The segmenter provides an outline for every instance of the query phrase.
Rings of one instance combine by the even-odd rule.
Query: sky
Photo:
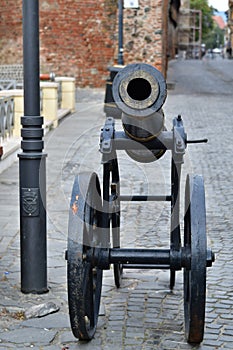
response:
[[[221,12],[222,11],[226,11],[228,8],[228,0],[208,0],[209,6],[213,6],[215,8],[219,11]]]

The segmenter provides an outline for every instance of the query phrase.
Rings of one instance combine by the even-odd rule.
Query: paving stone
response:
[[[70,326],[68,315],[60,312],[58,312],[58,313],[41,318],[31,319],[24,321],[20,325],[24,327],[43,328],[49,329],[54,328],[52,329],[61,328],[69,328]]]
[[[32,328],[31,327],[30,332],[25,328],[20,328],[22,329],[17,329],[10,331],[2,333],[1,331],[0,336],[1,342],[5,342],[19,344],[28,344],[29,346],[38,343],[40,344],[51,343],[55,337],[56,333],[56,331],[52,330],[38,330],[38,328]]]

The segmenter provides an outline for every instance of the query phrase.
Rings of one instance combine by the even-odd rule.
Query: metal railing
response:
[[[15,80],[6,80],[0,79],[0,90],[5,90],[16,89],[17,85],[17,81]]]
[[[3,140],[8,137],[12,136],[13,132],[14,122],[14,101],[13,97],[0,97],[0,136],[1,140]]]
[[[16,65],[0,65],[0,76],[2,80],[15,80],[18,82],[23,82],[23,65],[19,64],[14,64]]]

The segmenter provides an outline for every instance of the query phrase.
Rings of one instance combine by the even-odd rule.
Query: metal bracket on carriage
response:
[[[183,163],[183,156],[185,153],[186,146],[187,134],[186,134],[183,126],[183,122],[180,114],[178,117],[173,119],[173,143],[174,141],[173,148],[173,158],[175,158],[176,162],[178,162]]]
[[[112,152],[113,144],[112,146],[112,141],[114,137],[115,126],[115,122],[114,118],[110,117],[108,117],[105,122],[105,124],[103,128],[101,129],[100,142],[100,151],[103,155],[102,163],[107,162],[108,160],[106,156],[106,154],[110,154]]]
[[[142,143],[138,141],[132,139],[123,131],[115,131],[115,121],[113,117],[108,117],[105,122],[104,126],[101,130],[100,139],[100,146],[99,151],[103,154],[103,158],[102,163],[108,162],[108,155],[114,150],[146,150],[144,149],[164,150],[173,149],[174,137],[174,133],[171,131],[163,131],[155,138],[153,140]],[[175,133],[178,135],[180,133]]]

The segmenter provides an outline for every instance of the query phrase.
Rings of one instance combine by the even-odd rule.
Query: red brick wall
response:
[[[57,75],[74,76],[78,86],[104,86],[108,74],[107,67],[113,65],[117,60],[118,49],[117,0],[40,0],[40,20],[41,72],[45,73],[53,71]],[[168,0],[140,0],[140,9],[136,11],[132,9],[124,9],[124,64],[143,61],[156,66],[164,73],[166,69],[166,50],[167,6]],[[1,0],[0,21],[0,64],[13,64],[22,63],[22,0]]]
[[[0,3],[0,64],[21,64],[23,55],[22,50],[22,0],[1,0]]]
[[[114,47],[117,43],[114,39],[114,35],[116,28],[116,2],[113,0],[88,0],[84,1],[66,0],[48,0],[46,1],[41,1],[40,22],[41,34],[41,64],[43,69],[53,71],[58,74],[75,76],[78,85],[101,86],[105,83],[107,66],[113,64],[114,52]]]

